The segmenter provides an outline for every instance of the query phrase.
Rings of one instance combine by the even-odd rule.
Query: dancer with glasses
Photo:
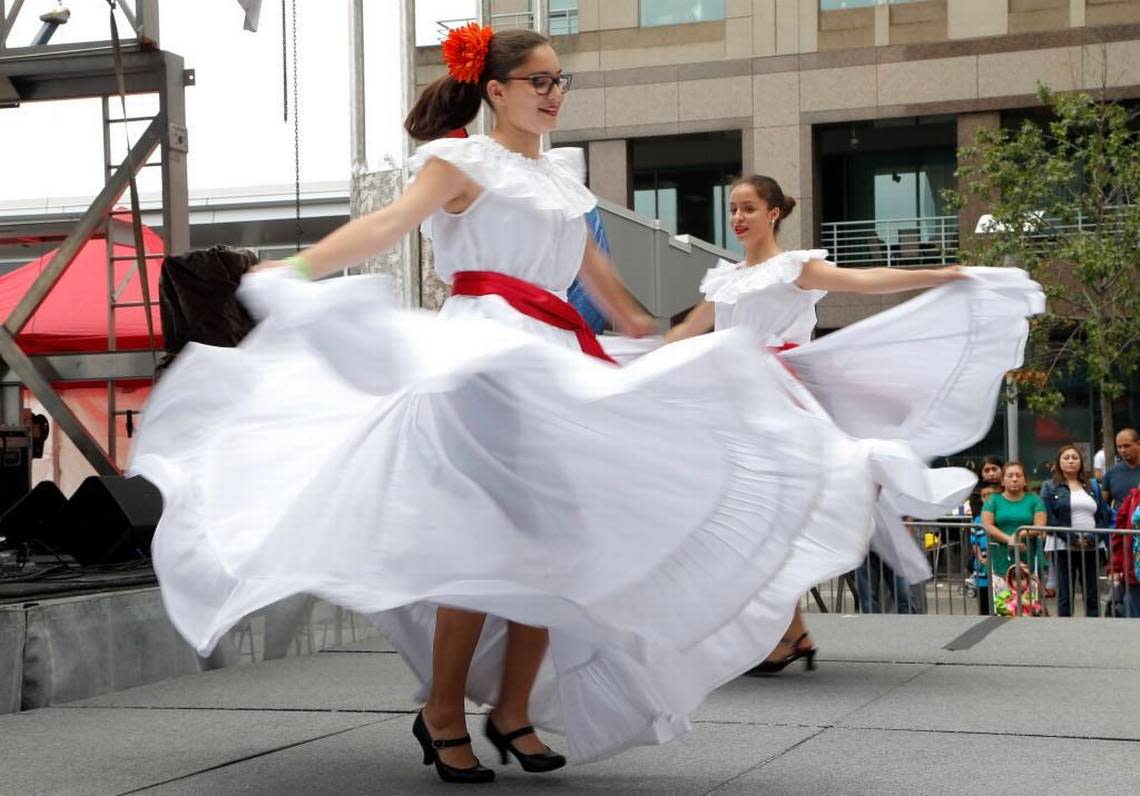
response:
[[[261,323],[237,349],[189,348],[155,388],[134,448],[132,469],[157,483],[166,502],[153,553],[166,607],[177,629],[204,653],[242,616],[294,593],[307,592],[373,616],[423,684],[423,708],[411,725],[426,763],[446,781],[474,784],[495,778],[471,751],[464,699],[492,706],[483,730],[504,762],[513,756],[527,772],[550,772],[567,762],[536,735],[534,726],[564,734],[568,757],[581,762],[604,758],[636,745],[664,743],[690,730],[689,714],[713,691],[774,649],[801,593],[813,583],[852,569],[866,554],[878,481],[931,506],[960,501],[974,481],[964,470],[929,472],[905,445],[848,438],[809,403],[785,367],[745,333],[726,332],[668,346],[619,368],[570,305],[564,292],[577,274],[616,330],[633,337],[653,334],[657,323],[633,299],[591,239],[585,216],[597,203],[583,184],[581,150],[541,150],[540,139],[555,128],[569,81],[547,39],[528,30],[498,33],[475,25],[453,33],[442,47],[450,74],[426,88],[405,122],[409,133],[426,142],[408,164],[416,178],[393,204],[347,224],[295,258],[266,265],[243,282],[240,295]],[[388,249],[419,225],[433,241],[436,271],[453,289],[440,314],[398,309],[376,276],[313,281]],[[472,121],[485,101],[496,115],[492,135],[441,139]]]

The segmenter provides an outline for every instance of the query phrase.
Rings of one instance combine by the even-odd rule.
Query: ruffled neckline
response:
[[[539,209],[561,211],[568,219],[584,215],[596,206],[596,199],[584,184],[586,171],[583,151],[578,148],[556,148],[546,151],[537,159],[509,149],[489,136],[478,135],[463,139],[440,139],[422,144],[408,160],[409,171],[415,176],[433,156],[447,161],[459,168],[486,191],[508,198],[527,200]]]
[[[765,289],[776,284],[794,284],[799,278],[806,263],[813,260],[825,260],[828,255],[827,249],[786,251],[755,265],[748,265],[743,262],[734,263],[721,259],[718,265],[706,272],[699,289],[709,302],[730,304],[737,302],[743,295]],[[804,291],[819,300],[827,291]]]

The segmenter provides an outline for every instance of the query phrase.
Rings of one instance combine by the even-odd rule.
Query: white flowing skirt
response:
[[[244,615],[300,591],[373,615],[427,688],[436,606],[453,606],[490,614],[471,668],[467,693],[480,704],[496,701],[508,620],[550,628],[551,646],[531,699],[534,722],[565,735],[572,760],[601,759],[634,745],[662,743],[688,731],[688,716],[711,691],[769,654],[785,631],[796,601],[810,586],[859,566],[871,541],[879,489],[900,509],[921,515],[960,502],[975,481],[967,470],[928,470],[906,440],[862,439],[842,431],[804,385],[741,330],[716,333],[662,348],[620,368],[581,355],[575,337],[522,316],[497,297],[451,299],[441,316],[392,308],[383,279],[361,276],[311,284],[274,271],[246,278],[240,294],[262,322],[237,349],[190,346],[162,379],[148,403],[130,468],[158,485],[166,506],[152,549],[165,603],[176,628],[203,654]],[[978,404],[978,416],[992,417],[992,405]]]

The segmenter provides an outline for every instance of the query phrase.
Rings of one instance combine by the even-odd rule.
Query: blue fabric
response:
[[[580,313],[587,324],[596,334],[601,333],[605,326],[605,318],[590,299],[580,280],[576,278],[568,290],[568,301]],[[606,256],[610,256],[611,251],[601,218],[599,209],[595,207],[585,217],[591,231],[594,241],[598,247]]]

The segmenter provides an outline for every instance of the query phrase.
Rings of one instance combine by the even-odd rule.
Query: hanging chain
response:
[[[293,62],[293,110],[294,138],[295,192],[296,250],[300,251],[302,244],[302,237],[303,233],[301,221],[299,120],[299,77],[297,27],[297,0],[292,0],[292,40]]]

